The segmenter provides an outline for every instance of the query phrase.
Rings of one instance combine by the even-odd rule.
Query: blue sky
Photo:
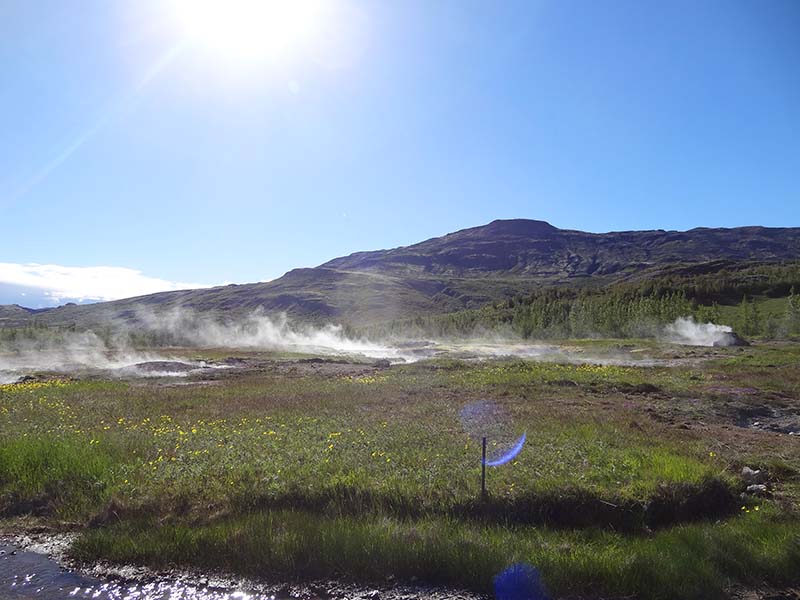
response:
[[[101,299],[186,285],[265,280],[351,252],[404,245],[499,218],[540,218],[560,227],[593,231],[739,225],[800,226],[800,3],[794,0],[762,2],[712,1],[649,2],[410,0],[398,2],[335,0],[322,34],[271,58],[233,57],[186,30],[171,0],[81,0],[0,0],[0,220],[0,303],[47,304],[72,298]]]

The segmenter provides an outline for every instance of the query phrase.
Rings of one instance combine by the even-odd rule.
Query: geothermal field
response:
[[[140,348],[124,336],[105,339],[88,331],[6,345],[0,356],[0,464],[5,474],[0,501],[7,547],[0,556],[0,586],[18,597],[191,598],[481,597],[498,585],[527,586],[527,597],[712,598],[787,587],[800,565],[798,506],[800,499],[800,343],[782,342],[747,343],[726,328],[680,318],[655,339],[530,341],[496,335],[470,338],[373,340],[347,337],[340,328],[292,328],[286,321],[262,320],[196,329],[192,345]]]
[[[257,0],[0,1],[0,600],[800,600],[800,0],[702,2]]]

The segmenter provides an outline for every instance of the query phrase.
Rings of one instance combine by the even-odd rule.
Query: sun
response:
[[[175,19],[188,42],[233,61],[247,61],[269,59],[277,59],[308,50],[321,29],[326,10],[326,0],[172,0]]]

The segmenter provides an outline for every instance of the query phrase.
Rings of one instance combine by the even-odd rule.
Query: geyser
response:
[[[679,344],[697,346],[717,346],[721,347],[749,345],[734,332],[730,326],[707,323],[696,323],[693,317],[680,317],[674,322],[666,326],[665,331],[667,341]]]

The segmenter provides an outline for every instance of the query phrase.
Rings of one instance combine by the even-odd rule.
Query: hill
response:
[[[559,229],[541,220],[497,220],[483,226],[467,229],[405,247],[358,253],[332,260],[316,268],[296,269],[271,282],[162,293],[94,305],[72,305],[35,311],[13,306],[0,307],[0,327],[32,324],[84,327],[119,320],[134,322],[142,309],[160,313],[176,309],[188,309],[218,317],[233,318],[261,309],[269,313],[284,312],[293,318],[316,323],[335,322],[363,325],[479,307],[487,303],[538,290],[545,286],[596,287],[624,282],[628,283],[671,274],[711,273],[726,269],[763,264],[776,264],[800,259],[800,228],[745,227],[728,229],[697,228],[685,232],[660,230],[595,233]]]
[[[800,258],[800,228],[745,227],[732,229],[699,228],[684,232],[670,231],[635,231],[598,234],[559,229],[543,221],[517,219],[495,221],[485,226],[468,229],[394,250],[358,253],[324,263],[323,268],[399,274],[421,274],[450,277],[470,277],[499,274],[533,278],[556,282],[602,275],[629,274],[655,267],[670,267],[680,264],[699,264],[716,260],[768,262]]]

